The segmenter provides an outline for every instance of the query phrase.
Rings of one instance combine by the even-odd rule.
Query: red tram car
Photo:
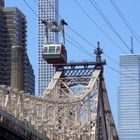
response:
[[[63,44],[61,43],[57,44],[47,44],[43,46],[43,48],[42,55],[45,61],[47,61],[48,64],[58,64],[67,63],[67,52]]]

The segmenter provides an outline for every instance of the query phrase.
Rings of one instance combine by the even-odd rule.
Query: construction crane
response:
[[[43,47],[42,55],[44,60],[49,64],[58,64],[67,63],[67,52],[65,48],[65,38],[64,29],[64,25],[67,25],[67,23],[62,19],[59,24],[59,26],[55,21],[47,20],[42,20],[42,22],[45,26],[45,41]],[[57,33],[60,32],[62,33],[62,37],[63,39],[62,43],[49,42],[48,39],[48,34],[49,30],[51,32]]]

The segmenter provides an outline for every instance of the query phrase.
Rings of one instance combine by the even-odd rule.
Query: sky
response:
[[[140,43],[139,39],[140,33],[140,17],[139,10],[140,0],[114,0],[117,5],[121,11],[120,16],[113,5],[113,0],[63,0],[59,0],[59,19],[63,18],[68,24],[68,27],[65,27],[66,39],[66,47],[68,54],[68,61],[94,61],[95,59],[93,52],[95,48],[98,41],[100,42],[100,47],[103,48],[104,53],[102,59],[106,60],[107,64],[104,68],[104,76],[109,99],[115,121],[117,122],[117,99],[118,89],[120,82],[120,73],[119,56],[122,54],[129,54],[131,46],[131,35],[133,39],[134,54],[140,54],[140,48],[139,50]],[[24,0],[5,0],[5,6],[15,6],[19,8],[26,16],[27,20],[27,49],[29,57],[34,69],[36,77],[36,90],[37,88],[37,55],[38,57],[37,51],[38,47],[37,42],[37,28],[38,22],[36,14],[37,14],[37,3],[36,5],[37,0],[26,0],[28,4],[29,4],[31,8],[26,4]],[[125,19],[125,23],[121,18],[124,14]],[[94,7],[94,1],[99,8],[100,9]],[[34,13],[31,9],[32,8],[36,12]]]

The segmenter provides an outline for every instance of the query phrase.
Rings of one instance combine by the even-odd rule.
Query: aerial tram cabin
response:
[[[60,21],[60,25],[56,25],[58,24],[54,21],[50,21],[42,20],[43,25],[44,24],[46,28],[45,28],[46,30],[45,31],[46,43],[44,43],[42,53],[43,59],[49,64],[58,64],[67,63],[67,52],[64,45],[65,44],[64,31],[64,25],[67,25],[67,23],[63,20]],[[63,39],[63,43],[49,43],[48,40],[48,28],[51,32],[55,32],[56,33],[62,31]]]
[[[61,43],[57,44],[46,44],[43,46],[42,55],[44,60],[47,61],[48,64],[58,64],[67,63],[67,52],[63,44]]]

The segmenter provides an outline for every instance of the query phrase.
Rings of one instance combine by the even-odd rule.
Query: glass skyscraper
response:
[[[120,69],[121,73],[120,78],[120,85],[118,95],[118,128],[120,140],[140,140],[140,55],[128,54],[126,55],[121,55],[120,58]]]
[[[38,93],[39,95],[43,93],[51,80],[53,76],[55,71],[54,67],[43,60],[42,55],[42,48],[45,41],[45,28],[43,23],[39,22],[38,27]],[[58,19],[58,0],[38,0],[38,13],[39,21],[42,20],[49,20],[54,21],[54,19],[57,23]],[[49,42],[58,42],[58,38],[57,34],[55,34],[51,32],[49,32],[48,39]]]

